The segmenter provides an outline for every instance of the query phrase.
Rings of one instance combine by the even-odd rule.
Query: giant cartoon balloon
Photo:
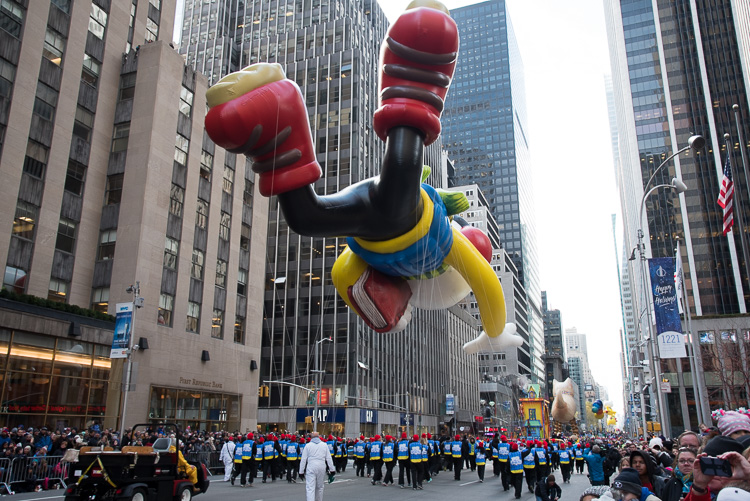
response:
[[[555,421],[567,423],[574,419],[577,408],[577,404],[575,396],[575,390],[573,381],[568,377],[564,382],[553,380],[553,391],[554,399],[551,410],[551,414]]]
[[[592,403],[591,412],[595,414],[597,419],[602,419],[604,416],[604,408],[603,404],[601,400],[597,399]]]
[[[604,412],[607,416],[607,425],[616,425],[616,412],[612,408],[612,404],[611,400],[604,403]]]
[[[412,306],[441,309],[462,299],[470,289],[474,291],[484,330],[478,338],[465,347],[466,352],[518,343],[521,336],[499,336],[505,329],[506,316],[503,292],[498,278],[479,248],[487,254],[488,238],[479,232],[452,227],[450,218],[469,207],[464,194],[437,190],[423,182],[423,147],[435,141],[441,131],[440,116],[456,63],[459,42],[457,28],[446,7],[434,0],[416,0],[389,28],[381,50],[379,106],[373,117],[373,130],[385,143],[386,152],[379,176],[362,181],[331,195],[318,196],[312,186],[323,173],[316,159],[305,100],[297,84],[286,78],[280,64],[259,63],[225,77],[207,91],[206,97],[210,110],[205,119],[206,130],[215,143],[231,152],[247,154],[259,179],[259,191],[266,196],[276,195],[289,227],[298,234],[313,237],[347,237],[348,247],[340,254],[331,271],[332,281],[343,300],[376,332],[394,332],[403,329],[410,320]]]

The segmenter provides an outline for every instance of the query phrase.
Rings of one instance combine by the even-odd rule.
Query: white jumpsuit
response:
[[[219,459],[224,464],[225,468],[224,480],[225,482],[230,480],[231,475],[233,467],[234,451],[235,447],[236,447],[235,443],[231,441],[227,441],[223,446],[221,450]]]
[[[330,455],[328,445],[320,440],[319,437],[315,437],[305,447],[302,453],[299,469],[300,473],[305,474],[306,488],[306,501],[322,501],[324,487],[327,480],[327,471],[336,471]]]

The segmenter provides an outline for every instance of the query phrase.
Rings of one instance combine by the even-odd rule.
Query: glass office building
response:
[[[729,155],[733,168],[735,188],[743,200],[748,200],[747,181],[742,173],[742,150],[748,151],[748,143],[740,144],[732,106],[738,105],[743,138],[750,138],[750,112],[747,101],[748,75],[742,69],[743,48],[748,44],[739,34],[747,32],[747,9],[729,0],[712,1],[697,8],[696,3],[635,0],[605,1],[619,144],[618,174],[625,224],[626,252],[636,247],[638,227],[644,230],[647,257],[674,257],[678,238],[680,242],[688,304],[695,322],[705,318],[746,314],[748,305],[748,274],[737,225],[732,233],[723,236],[723,211],[716,203],[724,165]],[[668,413],[675,431],[683,427],[684,406],[680,405],[679,373],[684,371],[688,408],[694,409],[695,398],[687,358],[679,368],[673,359],[662,363],[662,369],[675,388],[667,397]],[[657,167],[672,153],[687,145],[688,137],[700,133],[706,140],[706,147],[698,153],[685,153],[671,161],[645,186]],[[643,310],[651,296],[644,289],[638,261],[631,261],[627,271],[639,309]],[[681,178],[689,189],[678,197],[669,189],[658,190],[646,199],[644,216],[641,222],[640,205],[644,193],[657,184],[669,184],[673,177]],[[735,219],[747,224],[748,206],[746,202],[740,210],[735,206]],[[645,310],[635,313],[635,324],[645,331]],[[711,407],[724,406],[720,392],[713,391]],[[729,149],[724,139],[724,133],[730,134]]]
[[[520,358],[530,358],[530,375],[534,383],[545,384],[543,360],[544,342],[538,262],[536,251],[535,222],[528,131],[526,116],[523,65],[504,0],[493,0],[451,10],[461,35],[460,54],[455,77],[446,104],[443,135],[444,145],[455,165],[456,185],[477,184],[486,197],[499,229],[501,245],[513,259],[526,293],[529,306],[528,325],[530,351]]]

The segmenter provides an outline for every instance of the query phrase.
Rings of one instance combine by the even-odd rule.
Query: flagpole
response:
[[[740,120],[740,108],[738,104],[734,104],[732,108],[734,112],[739,144],[743,167],[745,186],[750,186],[750,178],[748,175],[748,161],[746,151],[746,146]],[[748,259],[746,236],[745,231],[740,231],[740,236],[745,262],[746,277],[750,280],[750,263]],[[744,223],[743,214],[738,208],[737,220],[743,223],[743,224],[740,228],[744,227]],[[735,195],[738,190],[735,188]]]
[[[738,186],[735,186],[733,198],[733,204],[735,212],[737,216],[734,219],[737,225],[738,233],[740,240],[745,267],[746,276],[750,278],[750,260],[745,236],[742,207],[742,202]],[[732,146],[729,133],[725,133],[724,137],[727,149],[728,159],[731,155]],[[740,148],[743,153],[743,165],[744,163],[744,149]],[[744,284],[740,284],[743,290],[745,290]]]
[[[683,302],[683,310],[687,325],[687,330],[690,336],[689,351],[693,355],[689,358],[691,365],[694,395],[697,405],[696,407],[698,424],[711,422],[710,407],[705,380],[699,336],[697,336],[692,327],[692,319],[686,286],[684,269],[682,263],[678,240],[677,254],[678,258],[681,287],[681,298]]]

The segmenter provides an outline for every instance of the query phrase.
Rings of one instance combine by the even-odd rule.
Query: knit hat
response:
[[[639,476],[638,471],[633,468],[624,468],[618,476],[617,476],[612,483],[612,487],[637,496],[641,496],[642,485]]]
[[[249,433],[248,432],[247,437],[248,440],[253,439],[254,436],[253,433]]]
[[[518,445],[514,442],[510,444],[510,450],[514,452],[517,451],[518,451]]]
[[[717,501],[750,501],[750,492],[747,491],[739,487],[727,486],[722,488],[717,497]]]
[[[428,439],[432,439],[432,435],[429,433],[427,433],[427,437]]]
[[[378,441],[382,438],[381,437],[379,434],[374,436],[375,440],[379,440]]]
[[[401,439],[406,439],[407,437],[407,436],[406,432],[402,432],[401,437]]]
[[[459,441],[460,440],[460,436],[458,434],[456,435],[455,435],[454,439],[455,441]]]
[[[507,438],[505,435],[502,435],[501,434],[500,439],[502,442],[506,442]]]
[[[745,431],[750,433],[750,417],[739,412],[733,411],[728,411],[719,417],[718,422],[718,427],[721,435],[728,436],[737,431]]]
[[[720,435],[711,439],[705,447],[703,452],[705,452],[708,456],[712,456],[716,457],[724,453],[734,451],[742,454],[743,450],[744,450],[742,446],[738,441],[726,436]]]
[[[649,442],[649,448],[657,448],[662,449],[663,445],[662,440],[658,437],[653,437]]]
[[[413,441],[417,441],[419,440],[419,436],[415,434],[414,434],[412,438]]]
[[[584,490],[580,497],[579,501],[583,501],[584,497],[589,496],[595,496],[595,498],[599,498],[611,488],[607,486],[602,485],[600,486],[591,486]]]

